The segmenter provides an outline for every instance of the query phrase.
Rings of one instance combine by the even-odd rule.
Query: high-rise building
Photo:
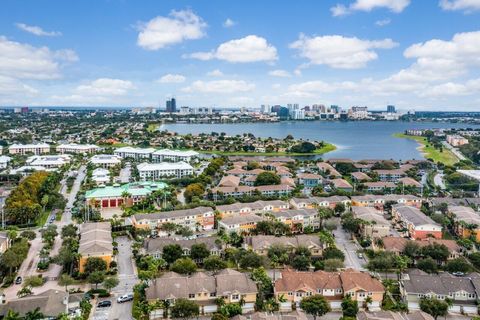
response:
[[[270,113],[271,111],[270,105],[261,105],[261,113],[264,114]]]
[[[394,105],[387,105],[387,113],[396,113],[396,110]]]
[[[176,108],[176,100],[175,98],[171,98],[171,99],[166,101],[166,112],[171,113],[175,113],[177,111]]]

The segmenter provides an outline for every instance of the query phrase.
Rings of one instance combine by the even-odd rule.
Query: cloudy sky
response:
[[[0,5],[0,105],[121,106],[163,106],[166,97],[175,96],[179,105],[229,107],[238,106],[257,107],[263,104],[337,104],[341,106],[364,105],[378,109],[392,103],[403,109],[430,110],[480,110],[480,0],[320,0],[280,1],[276,0],[208,1],[174,1],[90,0],[81,1],[5,0]]]

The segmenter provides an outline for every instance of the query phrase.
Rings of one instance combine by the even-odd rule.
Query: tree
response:
[[[324,261],[324,270],[329,272],[336,271],[339,269],[344,267],[344,264],[342,260],[336,259],[328,259]]]
[[[211,318],[211,320],[228,320],[229,318],[220,313],[214,313]]]
[[[106,261],[98,257],[88,257],[84,266],[84,271],[87,275],[98,271],[98,272],[102,272],[107,270],[107,265]]]
[[[198,244],[194,244],[191,246],[190,255],[191,258],[197,261],[202,261],[210,255],[210,252],[207,247],[205,243],[200,243]]]
[[[23,231],[20,235],[20,237],[26,238],[26,239],[30,240],[30,241],[35,239],[36,237],[36,233],[34,231],[28,230]]]
[[[226,262],[219,257],[214,255],[212,255],[205,259],[203,263],[204,268],[209,271],[214,271],[212,272],[216,273],[220,270],[227,268],[227,262]]]
[[[257,268],[261,267],[263,265],[263,261],[262,257],[251,251],[246,251],[241,257],[239,261],[240,266],[242,269]]]
[[[117,286],[118,286],[119,282],[119,281],[118,277],[114,276],[112,276],[104,279],[102,284],[104,288],[110,292],[111,290]]]
[[[20,314],[12,310],[8,310],[7,314],[5,315],[4,320],[19,320],[21,319],[19,315]]]
[[[336,204],[334,210],[336,214],[343,214],[345,212],[346,208],[344,203],[340,202]]]
[[[447,315],[450,303],[450,300],[444,300],[446,301],[439,300],[436,298],[425,298],[425,297],[420,300],[420,309],[434,317],[434,319],[436,319],[440,316],[445,316]]]
[[[193,318],[199,315],[199,311],[200,311],[198,304],[193,301],[182,298],[176,300],[175,304],[171,309],[171,317],[174,318],[179,318],[186,319]]]
[[[202,184],[200,183],[193,183],[189,185],[188,185],[185,190],[184,193],[185,200],[188,202],[192,202],[192,199],[195,197],[200,197],[204,195],[205,191],[205,190]]]
[[[404,250],[403,248],[403,253],[407,256],[413,259],[417,257],[420,252],[420,248],[418,244],[414,241],[408,241],[405,245]]]
[[[470,264],[463,258],[458,258],[448,261],[445,266],[445,270],[452,273],[454,272],[458,272],[467,273],[473,270]]]
[[[293,153],[312,153],[316,150],[316,146],[312,143],[307,141],[304,141],[291,147],[289,151]]]
[[[72,224],[68,224],[70,225],[67,225],[62,228],[61,235],[62,239],[68,238],[68,237],[72,238],[76,238],[77,236],[77,230],[78,230],[76,226]]]
[[[310,257],[302,255],[298,255],[294,257],[291,264],[294,269],[301,271],[307,271],[310,266],[311,262],[311,261]]]
[[[98,284],[104,281],[105,277],[105,272],[101,271],[93,271],[93,272],[89,274],[88,278],[87,278],[89,283],[94,284],[95,284],[95,289],[99,288],[98,287]]]
[[[274,244],[268,249],[268,253],[267,255],[270,260],[274,266],[282,265],[288,262],[289,258],[287,249],[282,245]]]
[[[273,172],[269,171],[266,171],[258,174],[254,183],[255,186],[272,185],[277,185],[281,183],[281,179],[278,175]]]
[[[192,259],[188,258],[182,258],[177,260],[171,265],[170,270],[181,274],[191,274],[195,272],[197,268],[196,264],[195,263]]]
[[[347,295],[348,296],[344,297],[341,304],[343,317],[347,317],[356,318],[359,309],[358,307],[358,303],[356,300],[352,300],[351,296]]]
[[[228,303],[230,304],[225,304],[221,306],[219,312],[223,315],[229,318],[231,318],[237,315],[242,314],[242,308],[240,304],[238,303]]]
[[[42,286],[44,282],[42,277],[34,276],[28,276],[30,277],[26,277],[23,283],[23,286],[26,287],[37,287]]]
[[[345,260],[345,256],[342,250],[339,249],[335,247],[327,247],[323,252],[323,259],[327,260],[328,259],[337,259],[343,261]]]
[[[68,286],[74,284],[75,282],[75,281],[70,275],[66,274],[62,274],[59,280],[59,284],[65,286],[65,291],[68,291]]]
[[[438,267],[436,261],[429,257],[426,258],[422,259],[421,259],[417,261],[417,268],[418,268],[423,271],[429,273],[437,273],[438,269]]]
[[[480,268],[480,252],[475,252],[468,255],[468,258],[471,262],[476,268]]]
[[[429,245],[422,248],[421,252],[424,256],[428,256],[435,260],[439,262],[442,262],[447,260],[450,254],[448,248],[443,244],[434,243]]]
[[[46,317],[40,312],[40,308],[38,307],[33,310],[30,311],[25,314],[25,320],[38,320],[43,319]]]
[[[330,312],[331,309],[329,304],[327,300],[323,296],[319,295],[315,295],[303,298],[300,302],[300,308],[308,314],[312,315],[314,320],[316,320],[317,316],[320,317],[324,315],[329,312]]]
[[[18,291],[17,294],[17,295],[19,298],[24,297],[28,295],[32,295],[33,294],[32,290],[28,287],[24,287]]]
[[[183,255],[183,250],[181,246],[177,244],[175,244],[165,245],[162,251],[162,257],[168,264],[172,264],[173,263],[178,259],[180,259]]]
[[[323,222],[327,219],[331,218],[332,217],[334,212],[333,211],[332,209],[324,207],[320,207],[319,209],[318,207],[318,213],[320,221],[320,229],[324,228],[323,227]]]

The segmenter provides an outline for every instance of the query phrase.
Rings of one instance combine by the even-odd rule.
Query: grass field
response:
[[[159,126],[160,125],[156,123],[152,123],[148,125],[147,130],[149,132],[154,132]]]
[[[404,138],[414,140],[419,144],[420,151],[423,153],[425,158],[430,158],[437,162],[441,162],[447,165],[452,165],[458,162],[460,160],[449,150],[443,147],[443,151],[436,149],[431,145],[430,145],[425,137],[413,136],[408,135],[401,133],[397,133],[393,136],[399,138]]]
[[[268,152],[263,153],[257,152],[229,152],[210,150],[212,151],[203,151],[205,150],[199,151],[197,149],[197,152],[208,154],[213,154],[227,156],[303,156],[316,155],[320,155],[336,150],[336,146],[332,144],[327,143],[324,147],[320,149],[316,149],[313,153],[299,153],[277,152]]]

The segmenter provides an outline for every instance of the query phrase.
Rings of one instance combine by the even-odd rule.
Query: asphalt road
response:
[[[131,173],[131,164],[129,163],[127,163],[124,168],[121,169],[119,175],[119,179],[121,183],[127,183],[130,181]]]
[[[433,181],[434,179],[434,184],[439,187],[440,187],[441,190],[445,190],[446,188],[445,184],[443,180],[444,175],[443,172],[440,172],[435,175]]]
[[[76,198],[78,192],[79,192],[81,184],[84,179],[86,175],[86,168],[83,164],[78,170],[77,176],[74,182],[71,190],[69,194],[65,193],[63,194],[66,199],[67,199],[67,203],[66,208],[72,208]],[[72,217],[71,210],[65,210],[63,215],[62,218],[62,222],[64,225],[72,223]]]
[[[362,258],[358,258],[357,251],[359,248],[355,242],[351,238],[350,234],[344,230],[340,226],[332,232],[335,236],[335,239],[338,249],[342,250],[345,255],[345,259],[344,263],[346,268],[353,268],[357,270],[367,270],[363,266],[367,262]]]

